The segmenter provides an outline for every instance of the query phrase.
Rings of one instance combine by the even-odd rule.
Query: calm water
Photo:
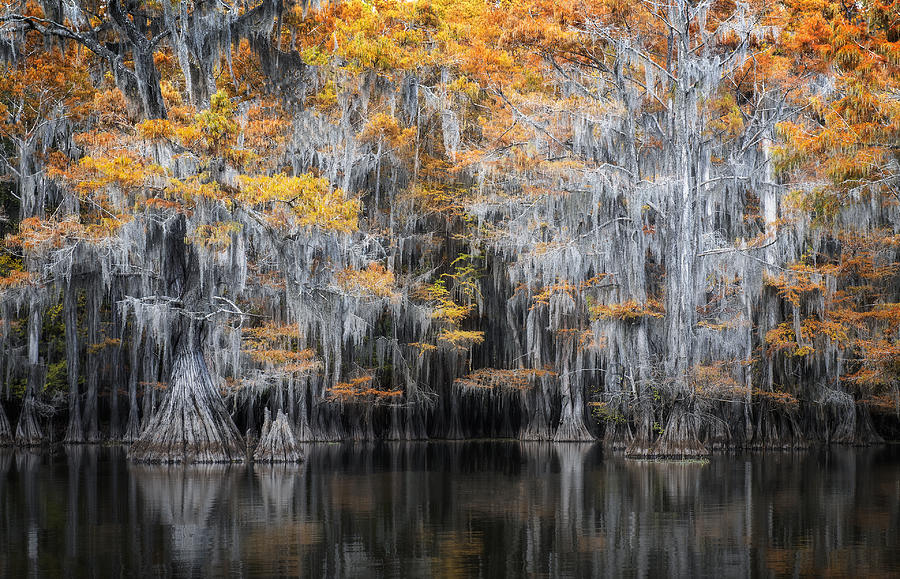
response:
[[[705,465],[635,462],[605,453],[597,445],[496,442],[431,443],[339,444],[308,445],[306,463],[290,467],[149,467],[128,465],[122,448],[81,447],[44,455],[0,449],[0,577],[245,575],[340,576],[668,576],[900,575],[900,447],[718,456]]]

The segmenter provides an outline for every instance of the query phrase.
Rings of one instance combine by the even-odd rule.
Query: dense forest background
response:
[[[134,461],[240,461],[248,444],[258,460],[296,460],[301,440],[497,437],[566,441],[599,439],[632,455],[686,456],[729,447],[789,448],[818,443],[868,444],[899,436],[900,391],[900,2],[675,0],[391,0],[326,2],[147,0],[3,1],[0,16],[0,156],[3,251],[0,255],[0,443],[126,441]]]

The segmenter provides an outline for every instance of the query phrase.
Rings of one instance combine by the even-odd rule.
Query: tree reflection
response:
[[[120,449],[73,446],[51,455],[0,450],[0,542],[7,555],[0,558],[0,575],[198,575],[249,574],[305,576],[539,576],[696,575],[891,574],[900,570],[900,487],[899,449],[836,449],[818,452],[721,455],[706,463],[634,462],[603,452],[598,445],[510,441],[304,444],[305,463],[257,466],[128,466]]]

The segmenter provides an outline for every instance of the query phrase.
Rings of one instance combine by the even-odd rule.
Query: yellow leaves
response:
[[[398,153],[408,150],[415,140],[417,130],[415,126],[402,128],[396,118],[388,114],[382,113],[376,113],[369,121],[359,136],[360,141],[373,143],[382,142]]]
[[[426,352],[437,350],[437,346],[433,344],[420,342],[414,342],[412,343],[408,343],[407,345],[417,350],[420,356]]]
[[[119,155],[114,157],[95,158],[90,156],[83,157],[71,172],[57,175],[74,183],[76,191],[85,196],[89,196],[106,187],[113,186],[124,192],[135,190],[146,185],[148,179],[159,174],[161,169],[128,155]]]
[[[437,337],[438,341],[449,345],[456,349],[464,350],[474,345],[483,343],[484,339],[484,331],[474,331],[455,329],[449,329],[445,328],[440,331]]]
[[[197,226],[194,234],[188,237],[185,241],[192,244],[199,246],[209,251],[215,251],[220,252],[225,250],[231,245],[233,236],[239,233],[242,229],[242,224],[235,222],[224,222],[212,224],[202,224]]]
[[[712,118],[709,124],[710,128],[721,133],[724,139],[733,139],[738,137],[743,133],[745,125],[744,118],[744,114],[737,104],[734,97],[731,93],[726,93],[711,103],[711,114]]]
[[[247,355],[255,362],[266,366],[284,374],[306,374],[320,370],[321,365],[312,349],[298,347],[300,336],[296,325],[280,325],[270,321],[259,326],[242,329],[243,346],[242,352]]]
[[[616,320],[628,322],[636,321],[647,318],[662,318],[665,314],[665,310],[663,304],[658,300],[650,298],[644,303],[640,303],[635,300],[629,300],[625,302],[616,304],[594,304],[589,307],[589,311],[595,319],[599,319]]]
[[[220,90],[215,93],[211,98],[210,108],[200,113],[195,116],[195,127],[203,137],[207,148],[211,154],[215,155],[224,153],[225,149],[232,145],[238,132],[238,126],[234,119],[235,109],[233,104],[225,92]]]
[[[139,137],[151,141],[158,141],[171,139],[174,134],[174,130],[170,121],[166,119],[148,119],[137,124],[135,128]]]
[[[343,269],[336,276],[337,285],[349,293],[354,293],[374,296],[380,298],[392,298],[396,296],[395,284],[396,280],[393,272],[388,270],[383,266],[374,262],[369,264],[367,268],[361,270]]]
[[[332,112],[337,104],[337,87],[333,81],[327,81],[321,89],[317,93],[310,95],[307,99],[307,103],[315,108],[319,111],[326,114]]]
[[[475,306],[469,305],[460,305],[452,299],[449,291],[446,287],[444,280],[439,279],[433,283],[418,289],[415,293],[415,297],[430,302],[434,304],[431,316],[434,319],[446,322],[450,324],[457,325],[463,321],[473,310]]]
[[[240,189],[233,199],[236,202],[252,206],[283,204],[289,208],[296,224],[302,227],[316,227],[326,230],[347,233],[357,230],[360,205],[359,199],[346,199],[343,191],[339,189],[332,189],[328,181],[308,174],[290,177],[280,173],[273,176],[242,176],[238,178]],[[273,215],[275,224],[279,223],[278,215]]]

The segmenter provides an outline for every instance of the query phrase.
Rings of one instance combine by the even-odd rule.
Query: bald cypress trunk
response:
[[[64,291],[63,311],[65,324],[67,373],[68,379],[68,424],[64,442],[75,444],[84,442],[80,397],[79,392],[79,350],[77,326],[77,294],[75,284],[70,281]]]
[[[123,436],[124,442],[133,442],[140,436],[141,426],[138,410],[138,403],[137,398],[141,337],[141,332],[135,329],[132,333],[129,346],[129,369],[128,392],[129,409],[127,422]]]
[[[16,429],[16,444],[23,446],[33,446],[40,445],[43,440],[43,434],[38,421],[36,409],[37,396],[42,384],[42,370],[40,365],[39,350],[41,327],[41,306],[33,299],[29,307],[27,331],[28,335],[28,378],[23,406]]]
[[[1,401],[0,402],[0,446],[7,446],[14,443],[14,439],[12,430]]]
[[[282,409],[278,409],[276,419],[272,421],[270,411],[266,407],[263,428],[260,439],[253,456],[254,461],[271,463],[278,462],[300,462],[302,458],[302,452],[298,444],[294,433],[287,416]]]
[[[85,377],[86,385],[86,396],[84,410],[85,437],[87,442],[99,442],[101,438],[99,428],[98,403],[99,359],[99,353],[92,346],[96,345],[99,340],[100,308],[100,288],[93,286],[87,292],[87,348]]]
[[[183,336],[173,363],[170,381],[163,402],[129,452],[129,459],[136,462],[164,463],[195,462],[200,463],[241,462],[244,457],[243,441],[226,409],[223,401],[209,374],[197,336]]]

